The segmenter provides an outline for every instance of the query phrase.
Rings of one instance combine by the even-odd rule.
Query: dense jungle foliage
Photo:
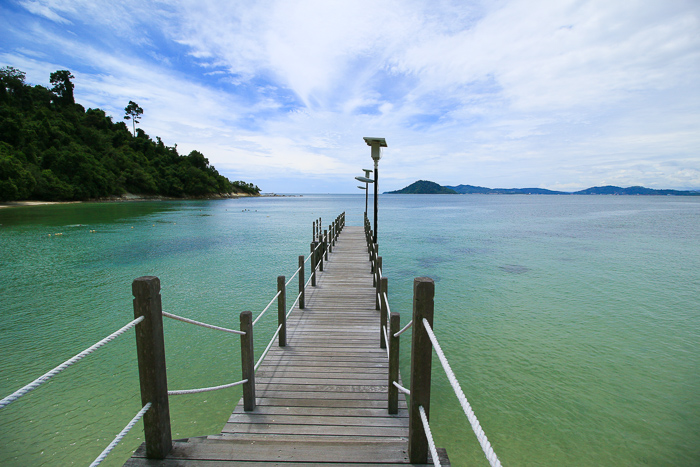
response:
[[[51,89],[38,85],[32,86],[25,83],[25,73],[12,67],[0,68],[0,201],[27,200],[47,200],[62,201],[95,199],[122,195],[126,193],[173,197],[203,197],[216,194],[240,193],[259,194],[259,187],[240,181],[232,182],[220,174],[199,151],[193,151],[184,157],[178,154],[176,147],[167,147],[158,136],[154,142],[143,130],[134,126],[136,135],[132,134],[123,121],[116,123],[100,109],[87,109],[74,102],[72,76],[68,70],[60,70],[51,74]]]

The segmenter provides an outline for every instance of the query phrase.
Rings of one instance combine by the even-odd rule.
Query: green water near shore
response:
[[[381,196],[379,236],[392,309],[410,319],[412,278],[425,275],[436,279],[436,333],[485,431],[504,465],[697,465],[700,461],[700,231],[700,200],[669,197],[444,196]],[[363,196],[314,196],[210,201],[79,204],[0,209],[0,397],[7,395],[131,320],[131,280],[142,275],[160,276],[164,310],[216,324],[237,327],[240,310],[260,311],[275,293],[277,274],[293,275],[297,256],[308,252],[312,220],[322,216],[325,225],[344,210],[349,224],[362,225]],[[140,408],[134,339],[131,331],[5,409],[0,409],[0,465],[88,465]],[[221,384],[239,379],[238,338],[165,320],[169,388],[180,389]],[[446,379],[434,358],[431,423],[438,444],[447,448],[454,465],[487,465]],[[170,399],[174,438],[218,433],[240,397],[239,388]],[[120,465],[141,442],[142,429],[138,425],[103,465]],[[271,335],[275,326],[273,315],[261,321],[261,336]],[[402,373],[408,375],[409,339],[402,345]],[[261,353],[268,339],[260,338],[255,345]]]

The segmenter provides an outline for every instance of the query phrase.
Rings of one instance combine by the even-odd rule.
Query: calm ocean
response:
[[[412,279],[428,275],[436,280],[435,331],[468,398],[503,465],[637,466],[700,466],[700,197],[382,195],[380,199],[378,235],[392,310],[401,312],[403,324],[410,320]],[[276,276],[294,274],[298,255],[308,253],[313,220],[322,216],[324,226],[345,210],[348,225],[362,225],[364,195],[307,195],[300,197],[174,202],[90,203],[0,209],[0,398],[5,396],[132,320],[131,281],[144,274],[161,277],[163,310],[219,325],[237,328],[240,310],[259,312],[276,293]],[[0,465],[89,465],[141,407],[134,339],[132,330],[0,412]],[[239,337],[165,320],[169,389],[184,389],[222,384],[240,379]],[[488,465],[438,362],[434,356],[431,423],[437,444],[446,448],[454,465]],[[174,438],[218,433],[241,395],[239,387],[200,395],[171,397]],[[143,439],[140,423],[102,465],[121,465]],[[410,342],[405,338],[401,356],[404,379],[408,375]],[[276,326],[274,315],[264,317],[262,335],[271,336]],[[267,343],[268,337],[257,339],[258,355]]]

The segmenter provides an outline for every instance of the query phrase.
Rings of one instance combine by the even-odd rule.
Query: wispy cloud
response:
[[[182,150],[200,149],[223,173],[257,182],[266,192],[291,187],[303,192],[312,178],[319,191],[354,191],[354,177],[370,160],[362,136],[385,136],[389,144],[382,165],[386,189],[398,188],[421,177],[447,184],[467,183],[494,186],[531,186],[579,188],[606,183],[663,187],[700,187],[700,90],[695,82],[700,70],[700,5],[692,0],[586,1],[535,2],[520,0],[486,3],[443,0],[434,2],[386,0],[346,2],[269,0],[261,2],[200,0],[158,1],[35,0],[18,2],[12,14],[20,21],[3,34],[2,62],[26,70],[30,79],[55,68],[70,68],[76,76],[76,97],[87,105],[102,107],[119,119],[128,100],[136,100],[146,111],[141,126]]]

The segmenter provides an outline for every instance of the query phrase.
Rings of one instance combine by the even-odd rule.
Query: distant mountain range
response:
[[[527,194],[550,195],[663,195],[686,196],[700,196],[700,191],[662,190],[651,189],[639,186],[634,186],[625,188],[614,186],[591,187],[587,189],[574,192],[570,192],[556,191],[538,188],[507,188],[509,189],[497,188],[493,189],[489,188],[469,185],[447,186],[442,186],[436,183],[429,181],[420,180],[400,190],[386,192],[390,194]]]

